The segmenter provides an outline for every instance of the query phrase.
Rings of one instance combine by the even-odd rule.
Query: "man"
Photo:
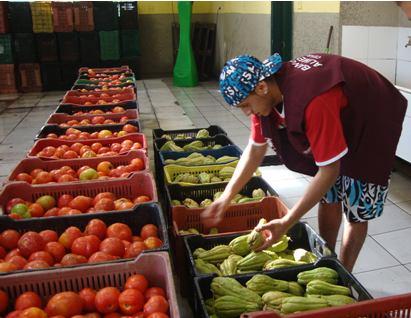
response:
[[[381,216],[387,195],[390,175],[407,105],[406,100],[391,83],[376,71],[356,61],[336,55],[312,54],[283,63],[279,55],[275,54],[263,62],[249,55],[239,56],[227,62],[220,75],[220,90],[227,103],[242,110],[252,120],[251,137],[232,178],[221,197],[202,213],[202,217],[209,226],[215,226],[221,221],[234,195],[240,191],[260,164],[267,150],[267,139],[290,170],[313,176],[306,192],[284,217],[270,221],[255,229],[268,235],[262,249],[272,244],[306,213],[320,201],[318,215],[320,234],[334,250],[343,212],[346,220],[340,254],[340,259],[348,270],[352,270],[367,234],[368,221]]]

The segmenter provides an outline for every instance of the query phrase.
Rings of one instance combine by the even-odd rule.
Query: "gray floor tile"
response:
[[[206,127],[210,125],[210,124],[206,119],[198,118],[192,118],[192,121],[196,128],[197,126],[197,128]]]
[[[290,179],[286,179],[280,180],[272,178],[267,178],[263,177],[278,193],[281,197],[293,197],[302,196],[305,192],[308,185],[308,181],[303,178]]]
[[[364,273],[360,273],[355,275],[356,277],[366,289],[370,292],[373,297],[378,298],[388,296],[396,295],[411,292],[411,272],[407,271],[406,267],[400,266],[396,266],[394,267],[377,270]]]
[[[390,186],[389,190],[388,197],[392,202],[397,203],[401,202],[410,201],[411,199],[411,194],[410,187],[392,188]]]
[[[261,167],[260,169],[262,172],[264,178],[268,180],[269,179],[277,181],[275,182],[282,180],[293,179],[301,178],[300,174],[297,173],[290,170],[283,165],[279,165],[281,166],[273,166]]]
[[[396,203],[400,208],[404,210],[410,215],[411,215],[411,201],[404,201],[406,202],[402,202]]]
[[[382,234],[374,235],[373,238],[391,254],[403,264],[411,262],[411,246],[410,242],[411,232],[411,227],[406,229],[398,230]]]
[[[6,101],[15,100],[19,98],[21,94],[17,93],[15,94],[0,94],[0,101]]]
[[[0,176],[8,176],[15,167],[17,163],[17,162],[10,163],[0,162]]]
[[[312,217],[310,218],[306,218],[302,219],[302,221],[307,222],[318,234],[320,233],[318,223],[318,217]],[[344,221],[342,221],[340,226],[339,231],[337,235],[337,242],[339,242],[342,240],[344,228]],[[339,248],[339,244],[337,249],[336,247],[336,252],[338,252]]]
[[[318,204],[316,204],[313,208],[308,211],[303,217],[305,219],[313,218],[317,218],[318,212]],[[288,198],[283,198],[283,200],[288,207],[291,208],[299,201],[301,197],[286,197]]]
[[[411,272],[411,263],[407,263],[409,264],[405,264],[404,266]]]
[[[405,228],[411,227],[411,216],[395,205],[386,205],[384,208],[383,215],[373,220],[369,221],[369,226],[368,233],[371,235],[379,234]]]

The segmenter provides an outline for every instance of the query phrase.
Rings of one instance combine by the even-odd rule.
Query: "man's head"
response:
[[[276,53],[263,62],[252,56],[248,55],[241,55],[228,61],[223,68],[220,77],[220,90],[224,98],[229,105],[241,108],[246,115],[254,114],[262,116],[267,116],[271,113],[272,108],[282,101],[281,93],[273,76],[281,67],[282,63],[281,56]]]

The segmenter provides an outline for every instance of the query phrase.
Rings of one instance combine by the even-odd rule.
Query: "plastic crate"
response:
[[[162,211],[159,205],[155,203],[140,204],[130,211],[120,211],[99,213],[97,217],[92,213],[81,215],[67,216],[48,218],[35,218],[16,221],[12,219],[3,217],[0,226],[0,232],[10,229],[16,230],[21,233],[31,231],[40,232],[49,229],[56,231],[59,236],[68,228],[72,226],[78,227],[83,233],[89,221],[96,218],[102,220],[107,226],[119,222],[127,224],[133,232],[133,235],[139,235],[142,227],[146,224],[153,224],[157,226],[158,230],[158,237],[163,241],[163,245],[158,248],[143,251],[143,254],[169,250],[169,242],[166,225],[162,215]],[[41,270],[49,271],[78,267],[78,265],[73,266],[53,267]],[[7,273],[0,273],[0,276],[15,275],[19,273],[25,273],[30,270],[21,270]],[[129,261],[134,258],[124,258],[113,261],[103,262],[111,264],[121,261]],[[94,266],[95,262],[88,264],[82,264],[82,266]]]
[[[30,2],[14,2],[10,1],[8,4],[9,20],[11,32],[16,33],[29,33],[33,31],[32,24],[32,18],[30,6]]]
[[[65,104],[69,104],[81,106],[88,106],[83,104],[86,102],[91,102],[96,106],[100,106],[100,104],[97,104],[99,100],[105,100],[106,104],[103,105],[116,105],[122,102],[131,102],[136,101],[137,97],[133,89],[129,88],[130,89],[126,89],[121,93],[115,91],[99,92],[88,92],[87,95],[92,95],[96,97],[90,97],[82,98],[85,94],[78,91],[68,91],[64,97],[62,103]],[[111,96],[103,98],[99,97],[101,93],[105,93]],[[116,99],[120,101],[117,103],[113,103],[113,100],[117,100]]]
[[[125,103],[120,103],[115,105],[115,106],[110,105],[87,106],[76,106],[68,104],[63,104],[59,105],[55,111],[55,113],[64,113],[70,115],[71,115],[79,111],[88,112],[92,110],[100,109],[101,110],[105,112],[108,111],[112,111],[112,109],[116,106],[121,106],[122,107],[126,110],[130,109],[134,110],[138,110],[138,104],[135,102],[123,102]],[[122,113],[120,114],[124,114],[126,113]]]
[[[53,28],[52,11],[51,2],[36,1],[30,3],[31,12],[32,16],[33,30],[34,33],[50,33],[54,31]]]
[[[16,85],[15,72],[15,65],[13,64],[0,64],[0,94],[10,94],[17,93]]]
[[[138,29],[138,5],[137,1],[123,1],[119,3],[120,8],[119,12],[120,16],[120,25],[121,29]]]
[[[8,7],[6,2],[0,2],[0,32],[1,34],[8,33],[9,29],[8,16]]]
[[[42,85],[40,67],[39,63],[28,63],[24,64],[19,64],[18,68],[19,74],[19,90],[25,93],[28,92],[38,92],[42,91]]]
[[[224,156],[231,156],[240,158],[242,154],[241,149],[234,145],[230,145],[214,150],[205,150],[196,152],[206,156],[210,155],[217,159]],[[192,153],[188,152],[180,152],[164,151],[160,151],[159,156],[161,165],[160,168],[169,164],[164,163],[167,159],[171,159],[175,160],[187,157]],[[216,165],[214,164],[207,164],[210,165]]]
[[[118,29],[118,4],[115,2],[97,1],[93,1],[94,21],[95,31],[110,31]]]
[[[129,134],[125,136],[117,138],[95,139],[84,140],[78,141],[66,141],[54,139],[40,139],[35,142],[32,148],[28,151],[27,157],[38,157],[35,155],[45,147],[50,146],[58,147],[58,146],[66,144],[66,145],[71,146],[73,143],[80,142],[84,145],[90,145],[96,142],[100,142],[104,146],[110,147],[111,144],[116,142],[120,143],[128,138],[134,142],[138,142],[142,144],[142,149],[147,151],[147,145],[145,135],[141,133],[132,133],[134,134]],[[48,158],[42,158],[48,160],[52,160],[54,159]],[[75,160],[80,160],[85,158],[72,159]]]
[[[37,47],[37,54],[39,58],[40,62],[54,62],[58,61],[57,39],[55,33],[41,33],[35,35]]]
[[[100,114],[96,115],[88,114],[73,116],[75,115],[68,115],[61,113],[57,113],[51,114],[51,115],[47,121],[46,124],[51,125],[58,125],[66,122],[72,120],[76,120],[80,122],[81,120],[86,119],[90,119],[90,120],[94,117],[99,116],[103,117],[106,119],[110,119],[115,121],[119,121],[123,116],[127,116],[130,120],[136,120],[139,118],[137,110],[129,109],[124,112],[120,113],[104,114]]]
[[[157,286],[164,289],[170,306],[170,318],[179,318],[180,314],[178,305],[170,259],[166,252],[158,252],[154,253],[143,253],[138,258],[133,261],[110,264],[95,264],[95,266],[80,266],[75,268],[65,269],[61,268],[60,271],[37,271],[15,275],[4,276],[0,278],[0,286],[8,295],[12,305],[21,293],[28,291],[33,291],[37,293],[41,296],[44,303],[55,294],[60,292],[69,291],[79,292],[83,288],[89,287],[97,290],[111,286],[122,289],[128,277],[135,274],[141,274],[145,276],[149,282],[149,286]]]
[[[178,175],[184,173],[189,173],[198,176],[199,174],[204,172],[218,176],[219,171],[225,167],[236,167],[238,163],[238,160],[226,164],[222,164],[210,166],[200,166],[190,167],[174,165],[169,165],[164,167],[165,184],[169,185],[176,184],[180,185],[184,187],[190,186],[191,187],[202,187],[208,184],[195,184],[183,182],[177,182],[171,181]],[[229,181],[223,181],[221,182],[211,183],[213,184],[227,184]]]
[[[342,306],[325,308],[320,310],[315,310],[287,315],[287,317],[292,318],[360,318],[401,317],[405,318],[410,317],[411,307],[411,293],[385,297],[370,300],[366,300],[356,303]],[[281,318],[281,316],[269,311],[262,311],[260,312],[248,313],[241,315],[241,318]]]
[[[117,30],[115,31],[101,31],[99,32],[100,44],[100,58],[102,61],[111,60],[119,60],[120,56],[119,33]]]
[[[12,64],[13,62],[13,55],[11,38],[10,34],[0,34],[0,64]]]
[[[82,63],[87,64],[94,64],[99,62],[100,58],[99,36],[97,32],[78,32],[80,47],[80,59]]]
[[[71,127],[77,129],[81,131],[92,133],[93,132],[104,130],[109,130],[113,132],[117,132],[121,131],[124,125],[120,124],[118,125],[107,125],[87,126],[83,126]],[[54,133],[58,136],[65,135],[68,128],[63,128],[56,125],[46,125],[41,128],[39,132],[36,136],[35,139],[47,138],[47,134]],[[138,131],[141,131],[140,124],[138,120],[127,121],[127,124],[130,124],[138,128]]]
[[[73,4],[70,2],[57,2],[53,1],[52,4],[53,22],[53,26],[54,32],[73,32],[74,28],[73,8]]]
[[[6,184],[0,193],[0,206],[3,211],[8,201],[14,198],[20,198],[30,202],[34,202],[41,196],[46,195],[50,195],[56,198],[64,194],[71,194],[72,196],[83,195],[91,197],[95,197],[99,192],[112,192],[118,198],[126,197],[132,199],[140,195],[145,195],[153,199],[149,202],[156,202],[158,201],[155,183],[151,174],[147,172],[139,172],[133,174],[127,178],[95,181],[91,182],[86,182],[46,184],[35,186],[35,187],[25,182],[14,182]],[[98,213],[92,213],[93,216]]]
[[[144,151],[138,150],[134,150],[114,157],[99,157],[75,159],[55,160],[43,160],[39,158],[27,158],[20,161],[5,180],[5,182],[10,182],[15,181],[16,176],[20,173],[30,173],[34,169],[38,168],[50,172],[51,170],[58,169],[64,166],[68,166],[77,171],[81,167],[85,165],[95,169],[100,162],[105,161],[109,161],[116,167],[120,165],[127,165],[135,158],[139,158],[143,160],[144,164],[144,168],[142,171],[149,171],[149,161]],[[84,181],[75,181],[77,183]],[[35,187],[40,185],[31,185]]]
[[[33,63],[37,61],[36,47],[35,38],[33,33],[18,33],[14,35],[14,55],[16,62],[21,63]]]
[[[141,60],[142,60],[140,56],[136,57],[134,57],[126,58],[124,57],[120,59],[121,64],[125,64],[128,65],[133,72],[135,77],[135,79],[141,79]]]
[[[158,129],[153,129],[153,139],[164,139],[160,136],[162,136],[167,133],[173,140],[177,135],[182,134],[186,137],[191,137],[189,138],[195,139],[195,138],[197,134],[201,129],[205,129],[208,130],[210,137],[213,137],[217,135],[223,135],[227,136],[227,134],[225,130],[219,126],[213,125],[210,126],[206,128],[185,129],[183,130],[164,130],[160,128]]]
[[[97,68],[83,67],[79,68],[79,75],[86,75],[88,79],[89,77],[89,71],[91,71],[97,74],[100,73],[111,74],[109,75],[115,74],[119,74],[126,73],[130,71],[129,67],[124,65],[122,66],[115,67],[111,68]]]
[[[78,36],[76,32],[67,32],[63,33],[57,33],[57,39],[59,50],[59,56],[61,61],[69,62],[78,61],[80,58],[79,41]]]
[[[137,30],[121,30],[121,54],[122,58],[130,58],[139,56],[141,52],[140,51],[140,38],[139,31]]]
[[[320,237],[307,223],[299,222],[288,230],[287,235],[291,237],[289,244],[289,248],[292,249],[302,248],[309,251],[313,252],[319,259],[323,257],[331,257],[336,258],[336,254],[329,248],[323,238]],[[192,276],[200,277],[211,276],[208,274],[202,274],[197,271],[194,264],[194,259],[193,252],[200,247],[208,250],[218,245],[227,245],[230,241],[239,236],[250,232],[244,232],[242,233],[228,234],[205,237],[206,236],[196,235],[186,236],[184,240],[186,251],[190,265],[190,271]],[[279,271],[276,269],[263,272],[266,274]],[[307,267],[307,265],[301,265],[293,267]],[[252,228],[256,226],[258,221],[252,225]]]
[[[279,269],[277,272],[264,272],[272,278],[290,281],[296,281],[298,273],[304,271],[313,269],[319,267],[328,267],[337,271],[340,279],[338,283],[347,287],[351,290],[352,296],[356,299],[360,301],[372,299],[372,297],[354,276],[346,270],[340,262],[336,259],[320,259],[317,263],[299,267]],[[196,317],[204,317],[208,318],[210,317],[207,313],[204,301],[212,296],[211,288],[210,287],[213,277],[209,276],[210,277],[203,277],[195,278],[195,286],[198,297],[199,297]],[[235,279],[245,286],[245,283],[255,275],[253,274],[235,275]],[[287,315],[287,317],[292,317],[292,315]],[[334,315],[326,317],[335,317]],[[310,316],[314,318],[319,316]]]
[[[60,63],[56,62],[53,62],[49,63],[41,63],[40,66],[43,86],[45,91],[59,90],[63,87],[62,80],[62,74],[60,66]]]
[[[85,32],[92,31],[94,30],[93,7],[93,2],[91,1],[79,1],[73,3],[74,23],[74,27],[75,31]]]

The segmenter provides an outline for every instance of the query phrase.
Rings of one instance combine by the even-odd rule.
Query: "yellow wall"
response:
[[[339,13],[340,11],[340,2],[338,1],[294,1],[294,12],[325,13]]]
[[[271,14],[271,5],[270,1],[194,1],[193,6],[193,14],[215,14],[219,9],[219,13],[229,13],[252,14]],[[138,6],[139,14],[167,14],[178,13],[177,6],[177,1],[146,1],[138,1]]]

